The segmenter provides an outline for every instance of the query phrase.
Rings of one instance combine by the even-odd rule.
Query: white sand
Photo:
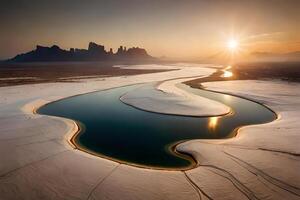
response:
[[[160,85],[153,84],[140,87],[134,90],[128,92],[122,96],[121,96],[120,100],[125,103],[134,107],[144,110],[152,112],[167,114],[179,115],[186,116],[211,116],[222,115],[226,114],[230,112],[230,108],[223,104],[191,93],[185,91],[175,86],[177,85],[175,84],[190,80],[195,78],[186,78],[182,79],[169,80],[159,84]]]
[[[76,128],[72,122],[59,118],[31,114],[32,110],[46,102],[78,94],[125,85],[145,82],[162,81],[168,79],[193,76],[207,75],[215,70],[208,70],[205,74],[202,68],[195,66],[188,68],[176,66],[181,70],[152,74],[84,80],[78,83],[51,83],[0,88],[0,199],[127,199],[201,199],[209,199],[205,196],[216,199],[299,199],[299,156],[294,156],[289,153],[299,153],[299,122],[299,84],[291,85],[281,82],[241,81],[237,84],[221,83],[211,83],[207,84],[210,88],[233,92],[262,101],[281,114],[281,119],[269,124],[243,128],[237,138],[218,141],[208,141],[196,140],[180,144],[178,150],[191,152],[199,162],[201,166],[186,172],[143,169],[132,167],[89,155],[74,149],[66,142],[70,135]]]
[[[200,162],[200,167],[186,172],[194,178],[196,183],[205,190],[209,190],[212,187],[221,185],[216,181],[207,185],[207,179],[203,179],[203,174],[209,170],[211,174],[208,179],[223,178],[224,182],[234,183],[228,186],[219,186],[226,191],[230,191],[235,187],[242,191],[246,196],[259,199],[300,199],[300,158],[299,160],[300,150],[299,142],[300,140],[300,127],[299,123],[300,111],[300,84],[296,83],[290,84],[279,81],[230,81],[228,82],[216,82],[203,84],[209,89],[236,94],[245,97],[262,102],[274,110],[280,115],[279,119],[268,124],[249,126],[239,129],[237,137],[225,140],[196,140],[190,141],[178,146],[177,149],[183,151],[191,153]],[[215,199],[223,193],[220,191],[211,191],[211,197]],[[223,194],[224,199],[233,199],[228,193],[228,196]],[[234,199],[241,199],[236,196]]]

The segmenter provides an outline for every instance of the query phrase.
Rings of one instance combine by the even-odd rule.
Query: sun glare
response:
[[[224,71],[223,77],[226,78],[232,77],[233,75],[233,73],[229,71]]]
[[[230,39],[229,41],[228,39],[227,46],[230,51],[235,51],[238,47],[238,41],[235,39]]]
[[[226,68],[222,70],[223,72],[223,73],[222,77],[227,78],[234,76],[233,75],[233,73],[229,70],[233,67],[230,66],[227,66]]]
[[[211,130],[215,130],[218,124],[218,117],[210,117],[208,123],[208,128]]]

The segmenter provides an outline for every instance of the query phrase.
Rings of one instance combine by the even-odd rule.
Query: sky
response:
[[[300,51],[300,0],[184,0],[58,0],[0,0],[0,60],[34,49],[37,44],[47,46],[55,44],[66,49],[73,47],[82,48],[87,48],[88,42],[92,41],[104,45],[106,49],[113,48],[115,52],[117,47],[121,45],[129,47],[136,46],[144,48],[153,56],[165,56],[173,58],[184,58],[189,59],[207,57],[226,50],[227,41],[233,38],[239,41],[239,51],[243,54],[257,51],[282,53],[294,51]]]

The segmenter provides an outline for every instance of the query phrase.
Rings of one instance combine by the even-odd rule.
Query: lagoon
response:
[[[205,117],[195,117],[168,115],[143,111],[122,103],[119,99],[123,94],[146,84],[128,86],[90,93],[72,97],[53,102],[42,107],[37,112],[41,114],[49,115],[67,118],[77,121],[81,128],[80,133],[75,136],[73,140],[75,144],[78,148],[99,156],[125,163],[142,167],[162,169],[175,169],[179,170],[193,167],[197,163],[189,156],[176,152],[174,147],[180,142],[193,139],[218,139],[231,137],[235,136],[235,132],[239,127],[247,125],[266,123],[276,119],[276,114],[266,107],[255,102],[242,98],[230,95],[213,92],[200,89],[195,89],[183,84],[178,84],[177,87],[201,96],[224,103],[232,109],[232,113],[223,116]]]

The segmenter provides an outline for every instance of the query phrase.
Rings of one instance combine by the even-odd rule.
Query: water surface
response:
[[[76,144],[102,156],[108,157],[119,161],[148,167],[163,168],[185,168],[190,167],[193,162],[189,157],[183,157],[175,154],[172,148],[175,144],[183,140],[200,139],[216,139],[234,136],[233,131],[238,127],[246,125],[270,122],[276,118],[275,114],[264,106],[254,102],[234,96],[206,91],[198,89],[194,89],[179,83],[179,87],[195,94],[203,96],[223,103],[232,108],[233,114],[217,117],[189,117],[159,114],[143,111],[124,104],[118,98],[123,94],[142,85],[128,86],[71,97],[51,103],[39,109],[38,113],[63,117],[79,121],[84,127],[81,133],[76,136],[75,140]],[[149,84],[142,87],[153,87]]]

